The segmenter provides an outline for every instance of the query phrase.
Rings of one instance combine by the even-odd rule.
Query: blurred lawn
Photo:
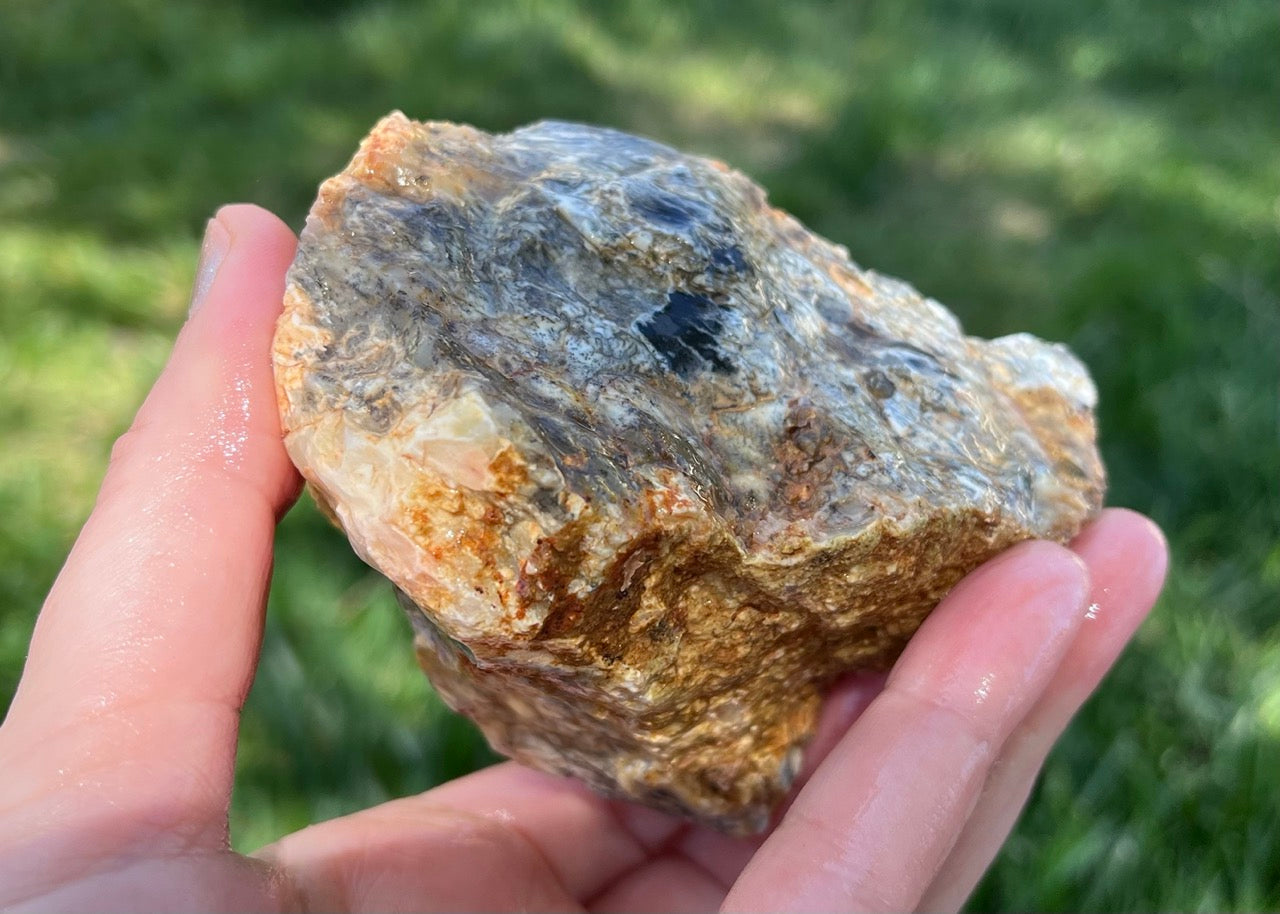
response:
[[[220,202],[247,199],[275,209],[297,228],[319,180],[341,167],[373,120],[390,109],[502,130],[545,115],[619,126],[725,159],[761,180],[776,202],[851,250],[859,262],[908,279],[955,309],[972,332],[988,335],[1023,330],[1066,341],[1090,364],[1101,389],[1103,446],[1113,481],[1110,501],[1152,513],[1170,533],[1176,560],[1166,597],[1116,672],[1059,746],[1015,835],[973,902],[974,909],[1280,909],[1280,405],[1280,251],[1280,20],[1271,1],[903,0],[857,4],[742,2],[679,4],[249,2],[0,0],[0,627],[0,697],[8,703],[36,610],[90,505],[109,450],[159,369],[183,314],[202,224]],[[408,630],[385,587],[305,503],[283,523],[262,667],[247,710],[232,818],[236,845],[248,849],[305,823],[426,787],[491,759],[468,725],[442,710],[412,661]]]

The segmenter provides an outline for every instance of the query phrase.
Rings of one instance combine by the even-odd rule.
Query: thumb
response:
[[[60,773],[72,782],[88,763],[98,770],[153,759],[176,771],[201,771],[201,782],[221,804],[230,790],[236,721],[256,663],[275,521],[296,495],[299,481],[282,448],[269,357],[270,342],[295,241],[282,221],[255,206],[233,206],[222,209],[209,226],[192,311],[168,363],[129,430],[117,441],[99,498],[39,616],[22,680],[0,737],[0,763],[10,784],[31,784]],[[161,785],[135,777],[131,789],[157,792]]]

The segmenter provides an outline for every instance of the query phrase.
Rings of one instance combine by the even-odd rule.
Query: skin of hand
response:
[[[297,496],[301,482],[282,449],[268,350],[296,240],[286,226],[266,211],[241,205],[223,208],[209,225],[192,308],[168,364],[129,430],[116,444],[99,498],[39,616],[21,682],[0,736],[0,906],[17,910],[232,909],[283,910],[867,910],[956,909],[963,903],[1011,830],[1051,745],[1118,656],[1157,597],[1168,561],[1164,540],[1152,522],[1125,510],[1105,510],[1068,548],[1044,542],[1022,543],[973,572],[936,608],[889,675],[858,675],[835,687],[798,786],[768,835],[738,840],[643,808],[601,799],[574,782],[504,763],[427,792],[304,829],[246,857],[229,849],[227,820],[239,715],[257,665],[275,525]]]

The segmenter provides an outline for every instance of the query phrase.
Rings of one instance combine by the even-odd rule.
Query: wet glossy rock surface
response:
[[[419,659],[448,703],[475,718],[496,749],[537,767],[578,777],[600,789],[741,833],[761,829],[793,778],[826,685],[845,670],[888,666],[933,606],[965,572],[1025,537],[1069,538],[1100,505],[1104,480],[1094,441],[1094,387],[1066,349],[1021,334],[988,342],[965,336],[952,314],[903,283],[854,266],[847,254],[768,205],[760,188],[726,166],[611,130],[544,122],[499,137],[447,123],[415,123],[395,113],[378,124],[346,170],[322,186],[293,266],[273,352],[286,445],[319,501],[344,529],[359,554],[393,581],[416,628]]]

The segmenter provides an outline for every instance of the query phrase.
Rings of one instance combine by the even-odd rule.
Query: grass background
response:
[[[1170,585],[1150,623],[1053,755],[1028,811],[972,903],[973,909],[1280,909],[1280,298],[1280,18],[1266,0],[900,0],[846,4],[747,1],[694,3],[409,3],[0,0],[0,702],[8,703],[37,608],[90,506],[110,448],[161,366],[184,311],[203,222],[222,201],[250,200],[275,209],[297,228],[320,180],[341,167],[373,120],[392,108],[502,130],[546,115],[618,126],[724,159],[758,178],[776,202],[851,250],[858,262],[904,278],[953,307],[971,332],[992,335],[1023,329],[1067,342],[1090,364],[1101,390],[1102,447],[1113,478],[1110,501],[1151,513],[1169,532],[1175,557]],[[306,823],[430,786],[492,759],[468,725],[443,710],[412,662],[408,630],[385,587],[304,501],[282,524],[262,667],[246,710],[232,819],[235,844],[249,849]]]

